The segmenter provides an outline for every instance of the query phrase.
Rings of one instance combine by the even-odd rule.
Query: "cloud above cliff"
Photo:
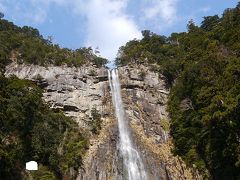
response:
[[[141,38],[141,33],[137,25],[131,17],[127,14],[126,9],[128,4],[128,0],[89,0],[87,1],[76,1],[73,3],[74,7],[73,9],[74,13],[84,16],[86,19],[86,38],[84,42],[84,46],[91,46],[94,48],[99,48],[102,56],[107,58],[111,61],[114,60],[117,54],[119,47],[123,45],[130,40],[137,38]]]
[[[95,0],[89,0],[85,5],[83,11],[80,11],[86,16],[87,22],[87,37],[85,43],[85,45],[89,46],[98,47],[102,55],[103,56],[108,58],[113,61],[117,53],[119,47],[123,45],[128,41],[135,38],[141,38],[141,34],[136,24],[125,12],[125,10],[127,5],[127,1],[119,0],[101,0],[103,1]]]
[[[178,0],[145,0],[145,7],[147,7],[143,9],[144,14],[144,18],[147,20],[153,20],[151,19],[161,18],[161,20],[165,23],[169,24],[173,22],[176,18],[177,10],[177,4]]]

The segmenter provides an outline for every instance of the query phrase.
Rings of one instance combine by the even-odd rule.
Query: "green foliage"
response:
[[[169,120],[165,119],[160,119],[160,124],[163,129],[163,130],[168,132],[170,129],[170,124]]]
[[[27,176],[27,180],[55,180],[57,179],[55,175],[45,166],[39,165],[38,169],[37,171],[33,171],[29,172],[29,174]]]
[[[98,110],[94,107],[94,109],[93,107],[91,111],[92,121],[90,123],[91,128],[91,132],[94,134],[99,134],[99,132],[101,129],[101,125],[102,121],[101,119],[101,115]]]
[[[4,15],[1,11],[0,13],[0,18],[1,20],[4,16]]]
[[[120,56],[116,60],[116,64],[120,65],[124,65],[128,63],[136,64],[145,64],[143,63],[157,64],[161,65],[159,71],[165,75],[168,79],[168,83],[171,84],[176,77],[176,75],[180,69],[181,65],[177,60],[181,58],[184,54],[182,48],[179,48],[176,44],[178,37],[166,38],[165,36],[161,36],[150,32],[146,30],[142,32],[143,36],[143,40],[133,40],[129,42],[124,46],[121,47],[119,51]]]
[[[33,159],[49,169],[38,172],[43,175],[41,179],[53,177],[60,178],[66,175],[70,177],[70,168],[72,168],[76,171],[81,166],[81,158],[87,147],[87,140],[80,132],[77,125],[74,121],[60,113],[56,113],[52,112],[42,99],[42,90],[30,81],[24,80],[20,80],[15,77],[7,78],[0,76],[0,159],[0,179],[22,179],[23,177],[25,167],[25,163]]]
[[[175,147],[174,152],[179,155],[190,165],[194,165],[209,179],[207,169],[210,173],[211,179],[240,179],[240,114],[240,27],[240,10],[238,2],[237,7],[232,9],[226,9],[221,18],[216,15],[205,17],[200,27],[196,26],[192,20],[187,24],[188,32],[184,33],[173,33],[168,39],[147,31],[143,31],[143,39],[130,41],[124,46],[120,48],[120,55],[116,62],[121,65],[138,63],[158,64],[160,68],[156,69],[166,77],[168,83],[171,87],[171,93],[168,107],[172,121],[170,129]],[[174,82],[174,86],[171,86]]]
[[[210,31],[214,29],[218,24],[220,21],[220,17],[219,19],[218,15],[214,15],[216,16],[210,16],[204,17],[204,20],[201,25],[201,28],[207,31]]]
[[[105,59],[97,56],[93,51],[91,47],[87,48],[83,47],[75,50],[71,50],[66,48],[60,48],[58,45],[52,44],[51,40],[47,40],[42,37],[37,29],[27,26],[19,27],[8,21],[1,18],[3,14],[0,14],[0,68],[3,69],[5,65],[12,61],[16,61],[19,63],[37,64],[46,66],[52,64],[59,66],[65,64],[69,66],[73,66],[78,67],[82,65],[87,63],[91,63],[95,64],[99,67],[104,65],[108,61]]]
[[[90,76],[96,76],[97,74],[97,73],[94,69],[90,69],[88,73]]]
[[[192,19],[188,22],[187,26],[188,32],[193,33],[193,32],[197,32],[198,31],[198,27],[197,27]]]

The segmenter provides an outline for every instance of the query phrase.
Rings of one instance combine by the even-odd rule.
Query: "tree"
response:
[[[188,32],[195,32],[198,28],[195,24],[195,23],[192,18],[188,23],[187,26]]]
[[[211,30],[219,23],[220,19],[218,16],[219,15],[214,15],[216,16],[208,16],[204,17],[204,20],[201,24],[201,28],[202,28],[207,31],[210,31]]]
[[[1,20],[4,16],[4,15],[1,11],[0,13],[0,18]]]
[[[152,32],[151,34],[150,30],[145,30],[141,31],[143,38],[144,39],[149,40],[150,36],[151,38]]]
[[[238,9],[240,9],[240,3],[239,1],[236,7]]]

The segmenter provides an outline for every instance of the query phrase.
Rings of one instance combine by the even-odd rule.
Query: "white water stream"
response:
[[[118,70],[116,69],[112,69],[114,70],[108,71],[110,86],[112,94],[112,100],[115,107],[115,112],[118,122],[119,133],[120,141],[120,151],[122,154],[123,159],[125,168],[127,170],[128,174],[128,180],[145,180],[147,179],[145,170],[140,156],[138,152],[134,147],[131,141],[130,134],[127,122],[126,121],[123,105],[122,101],[120,84],[118,74]]]

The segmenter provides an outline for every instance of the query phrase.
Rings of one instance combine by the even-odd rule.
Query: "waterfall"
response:
[[[125,114],[122,101],[121,94],[120,81],[119,83],[118,70],[116,69],[112,69],[114,70],[108,71],[109,81],[112,94],[112,100],[115,107],[115,112],[118,122],[119,134],[120,140],[119,144],[121,154],[123,158],[124,166],[128,173],[128,180],[145,180],[147,179],[143,164],[140,156],[139,153],[134,147],[131,140],[130,135],[128,124],[126,121]]]

